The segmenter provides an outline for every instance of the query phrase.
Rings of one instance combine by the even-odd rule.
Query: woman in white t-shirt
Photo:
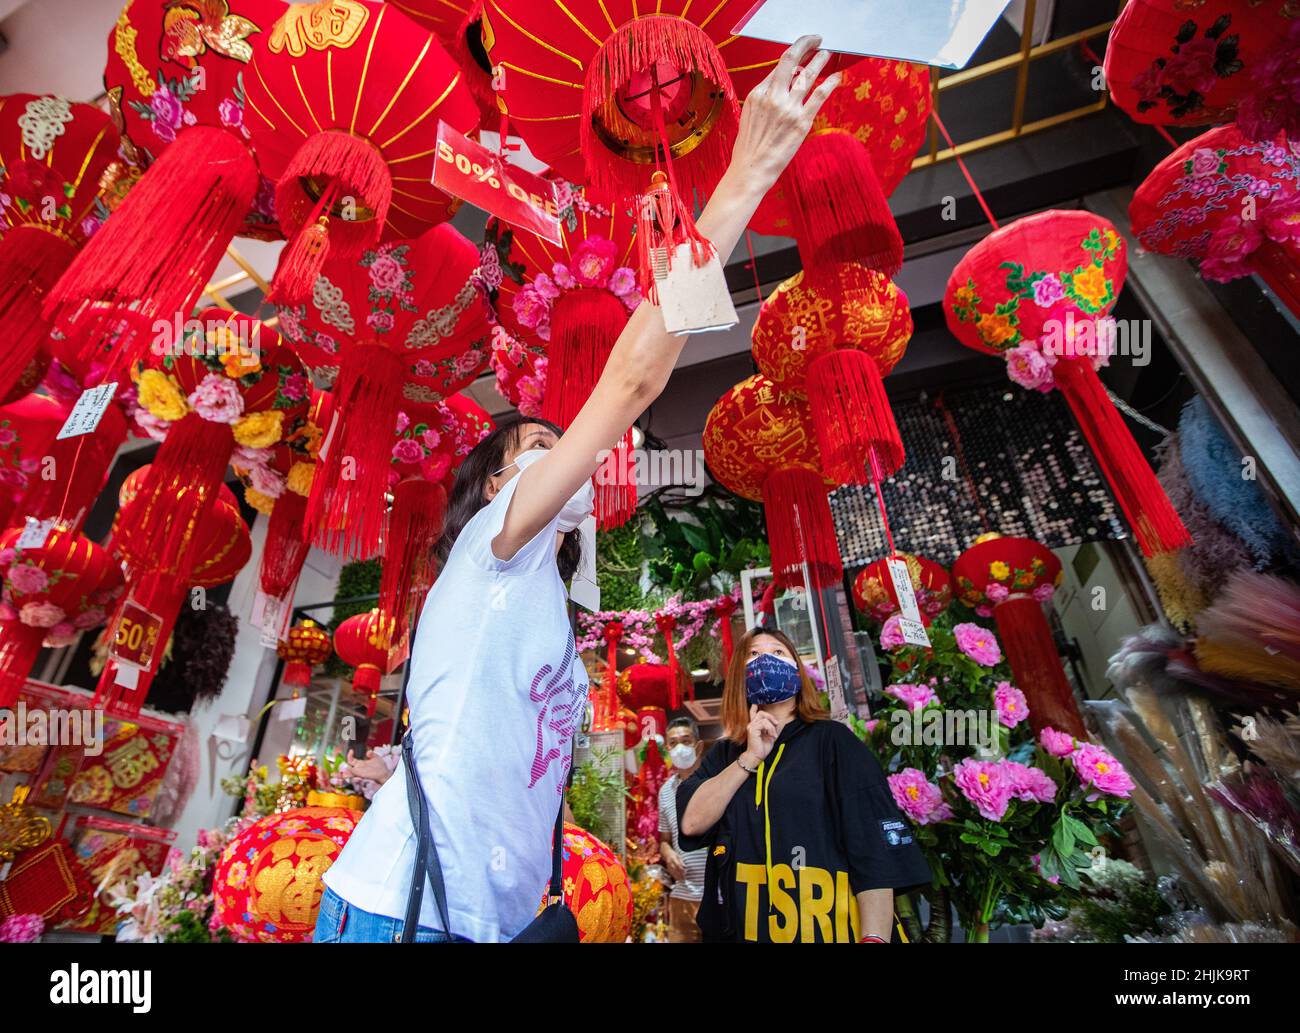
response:
[[[579,564],[576,528],[592,509],[591,479],[601,458],[663,390],[686,339],[667,334],[659,308],[643,302],[620,334],[594,391],[566,432],[537,419],[508,420],[476,447],[459,469],[439,550],[440,574],[423,607],[413,648],[407,696],[416,769],[429,806],[431,828],[446,886],[450,929],[442,929],[430,891],[425,890],[416,941],[508,941],[535,915],[549,877],[552,834],[571,760],[572,737],[586,703],[587,680],[567,617],[565,583]],[[810,36],[797,41],[745,102],[730,165],[697,223],[723,259],[730,254],[758,204],[792,158],[839,75],[812,88],[829,55],[814,51],[820,40]],[[326,873],[315,942],[400,941],[417,840],[409,814],[405,772],[401,766],[379,791],[342,853]]]

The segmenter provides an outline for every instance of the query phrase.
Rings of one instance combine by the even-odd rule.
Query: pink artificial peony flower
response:
[[[1048,754],[1055,757],[1068,757],[1074,752],[1075,744],[1073,737],[1068,733],[1059,731],[1046,726],[1039,735],[1039,743]]]
[[[635,273],[631,268],[624,266],[614,270],[609,279],[608,289],[618,297],[636,296],[639,302],[639,287]]]
[[[932,703],[940,703],[939,698],[932,687],[928,685],[922,685],[901,683],[889,686],[884,690],[885,695],[891,696],[905,704],[908,710],[913,712],[922,709]]]
[[[91,607],[84,610],[73,619],[72,624],[78,630],[83,630],[94,627],[103,622],[106,618],[105,610],[100,607]]]
[[[425,448],[432,450],[437,448],[441,441],[441,436],[438,431],[432,428],[428,428],[421,433],[421,442]]]
[[[31,563],[22,562],[13,564],[10,568],[7,577],[10,587],[19,594],[28,594],[42,591],[49,585],[49,577],[45,570]]]
[[[189,405],[204,419],[214,423],[233,424],[243,415],[244,402],[236,384],[227,377],[215,374],[208,374],[188,397]]]
[[[906,768],[886,779],[898,808],[911,820],[922,825],[946,819],[951,816],[951,810],[944,800],[940,788],[929,782],[923,772],[915,768]]]
[[[993,613],[993,609],[990,605],[981,604],[975,608],[975,613],[979,616],[986,618],[992,617]]]
[[[7,943],[24,943],[37,941],[45,930],[45,920],[39,914],[15,914],[0,922],[0,942]]]
[[[1001,681],[995,688],[994,699],[999,715],[999,720],[1002,725],[1009,728],[1016,727],[1029,717],[1029,710],[1026,698],[1023,692],[1006,681]]]
[[[62,608],[50,602],[27,602],[19,610],[19,619],[22,623],[31,627],[46,628],[51,628],[63,621],[66,615]]]
[[[398,290],[403,284],[405,280],[405,272],[399,261],[387,253],[381,253],[376,256],[369,268],[369,276],[371,283],[376,290],[382,293],[391,293]]]
[[[996,603],[1003,601],[1008,598],[1010,593],[1008,588],[1004,585],[996,582],[992,582],[986,586],[984,594],[991,602]]]
[[[954,781],[967,800],[974,805],[982,816],[992,821],[1000,821],[1005,814],[1012,796],[1013,788],[1005,770],[999,763],[979,761],[972,758],[965,758],[954,767]]]
[[[520,324],[529,330],[538,330],[544,323],[549,323],[550,313],[550,304],[541,293],[536,290],[534,284],[525,287],[516,293],[513,300],[513,310]]]
[[[1007,372],[1010,379],[1018,385],[1027,389],[1044,391],[1050,388],[1054,382],[1049,362],[1034,344],[1026,342],[1006,352]]]
[[[953,631],[958,646],[964,654],[983,666],[990,667],[994,666],[1002,660],[1002,652],[997,640],[991,632],[977,624],[967,622],[954,626]]]
[[[1075,750],[1072,758],[1076,773],[1082,784],[1107,795],[1127,798],[1134,788],[1134,783],[1120,763],[1104,749],[1091,743],[1083,743]],[[1087,799],[1096,799],[1097,793],[1093,792]]]
[[[1029,802],[1049,803],[1054,800],[1057,792],[1057,784],[1042,769],[1010,761],[1002,761],[1003,769],[1012,788],[1012,795],[1019,800]]]
[[[540,296],[550,303],[559,297],[562,292],[558,284],[547,275],[543,273],[536,276],[532,283],[533,290]]]
[[[392,458],[403,464],[413,464],[420,463],[424,458],[425,453],[420,444],[409,438],[404,438],[397,441],[392,448]]]
[[[571,257],[570,268],[575,278],[581,285],[589,287],[605,287],[615,269],[617,260],[617,247],[613,242],[601,237],[587,237]]]
[[[1032,595],[1035,600],[1040,602],[1046,602],[1052,599],[1055,593],[1055,586],[1050,583],[1043,583],[1033,590]]]
[[[895,614],[886,620],[882,628],[880,639],[880,647],[887,651],[892,651],[907,644],[901,632],[900,618]]]
[[[249,469],[249,479],[254,490],[272,499],[277,499],[283,494],[286,488],[286,478],[281,474],[267,466],[255,466]]]
[[[569,268],[561,262],[555,262],[552,267],[551,276],[556,285],[563,290],[570,290],[577,286],[577,282]]]

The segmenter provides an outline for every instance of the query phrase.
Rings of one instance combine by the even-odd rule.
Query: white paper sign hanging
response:
[[[29,516],[26,520],[26,525],[15,546],[20,550],[31,549],[38,549],[44,546],[55,524],[55,518],[50,518],[43,520],[37,520]]]
[[[277,703],[275,710],[276,718],[281,721],[295,721],[301,719],[305,714],[307,701],[306,697],[299,697],[285,700]]]
[[[580,564],[571,581],[569,595],[573,602],[593,612],[600,611],[600,590],[596,576],[596,517],[592,515],[585,519],[577,529],[581,543],[581,557]]]
[[[696,266],[692,258],[690,243],[679,244],[670,263],[656,263],[655,276],[659,304],[667,331],[675,336],[728,329],[739,323],[719,257],[716,253],[702,266]]]
[[[930,641],[926,632],[916,600],[915,592],[906,563],[902,558],[892,557],[886,561],[900,606],[899,623],[904,640],[910,645],[926,647],[930,647]]]
[[[61,440],[90,433],[94,431],[116,392],[118,382],[111,382],[84,390],[74,404],[63,425],[57,434],[56,439]]]

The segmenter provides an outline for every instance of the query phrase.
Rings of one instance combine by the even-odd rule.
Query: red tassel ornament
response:
[[[843,573],[833,521],[822,475],[809,467],[783,467],[772,472],[764,483],[763,498],[774,576],[782,589],[804,585],[804,564],[806,564],[811,588],[828,588],[841,580]]]
[[[807,381],[809,396],[818,400],[811,408],[812,420],[826,474],[840,483],[863,483],[869,478],[879,480],[892,476],[904,463],[904,448],[880,372],[874,359],[862,351],[844,348],[831,351],[813,361],[809,368]]]
[[[718,626],[723,668],[724,672],[729,669],[734,646],[733,645],[732,617],[737,605],[736,600],[728,596],[719,598],[715,604],[713,610],[714,615],[718,617]]]
[[[1036,734],[1048,727],[1067,732],[1078,739],[1087,739],[1088,735],[1079,713],[1073,690],[1066,676],[1041,604],[1029,596],[1016,595],[994,606],[993,615],[1016,684],[1026,693],[1030,714],[1030,722]]]
[[[676,709],[679,705],[679,691],[683,676],[676,653],[673,640],[673,632],[677,626],[677,620],[672,614],[660,613],[655,616],[656,629],[662,634],[665,641],[670,686],[669,709]],[[693,682],[689,689],[690,698],[694,700]]]
[[[42,315],[42,303],[76,255],[76,246],[69,240],[55,233],[35,227],[19,226],[8,229],[0,240],[0,316],[7,330],[5,346],[0,353],[0,397],[5,396],[20,379],[38,353],[49,332],[49,327]]]
[[[436,571],[433,548],[443,527],[447,498],[443,485],[420,478],[407,478],[395,485],[384,546],[378,609],[395,617],[394,641],[401,641],[435,579]]]
[[[607,660],[603,683],[601,723],[600,728],[605,729],[616,727],[619,721],[620,706],[617,689],[618,671],[618,647],[624,633],[622,622],[612,621],[604,625],[603,634],[607,647]]]
[[[658,304],[656,281],[665,277],[674,260],[678,260],[677,251],[680,246],[689,244],[691,261],[698,267],[707,263],[714,253],[713,244],[699,233],[692,212],[664,173],[654,172],[650,187],[639,197],[637,243],[639,261],[638,276],[642,295],[652,303]]]
[[[55,518],[60,525],[72,530],[79,530],[105,485],[117,450],[126,440],[128,429],[126,417],[119,405],[110,402],[93,433],[53,440],[48,448],[49,468],[54,476],[47,479],[42,471],[33,477],[21,505],[25,515],[38,519]]]

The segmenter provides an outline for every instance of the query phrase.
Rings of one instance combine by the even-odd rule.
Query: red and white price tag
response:
[[[56,435],[56,439],[61,440],[90,433],[94,431],[116,392],[118,382],[111,382],[84,390],[74,404],[62,427]]]
[[[441,121],[438,127],[433,185],[451,195],[462,199],[511,225],[536,234],[558,245],[562,243],[558,197],[554,183],[526,170],[506,163],[496,154]]]
[[[127,600],[123,606],[117,622],[109,655],[118,665],[146,671],[150,669],[155,652],[160,648],[160,639],[163,626],[162,618],[145,609],[133,600]]]
[[[897,557],[889,557],[886,562],[900,607],[899,622],[901,632],[905,641],[910,645],[927,647],[931,644],[924,626],[916,600],[914,587],[905,561]]]

